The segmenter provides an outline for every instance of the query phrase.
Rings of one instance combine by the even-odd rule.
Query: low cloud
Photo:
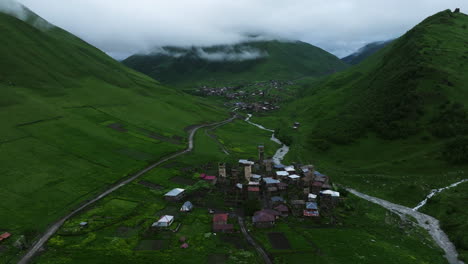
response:
[[[304,41],[320,47],[340,57],[344,56],[371,42],[396,38],[427,17],[445,9],[459,7],[464,11],[468,10],[468,0],[400,0],[386,1],[364,0],[336,0],[332,1],[312,0],[294,0],[282,1],[260,0],[171,0],[98,0],[18,0],[50,22],[73,33],[115,57],[123,57],[137,53],[150,53],[155,47],[174,46],[203,46],[238,43],[248,39],[247,34],[254,34],[271,38],[278,38]],[[10,2],[13,0],[0,0],[0,2]]]
[[[0,3],[0,12],[2,12],[16,17],[22,20],[24,20],[27,18],[27,14],[25,9],[21,4],[14,0],[1,0]]]
[[[199,57],[206,60],[213,61],[236,61],[253,60],[269,56],[266,52],[262,52],[258,50],[252,49],[246,49],[238,51],[231,50],[231,51],[208,52],[207,52],[201,48],[198,48],[197,51]]]
[[[28,21],[31,25],[41,30],[47,30],[53,28],[54,26],[39,16],[32,16],[31,11],[24,6],[18,2],[14,0],[0,0],[0,12],[2,12],[13,16],[19,19],[24,21]]]
[[[268,57],[269,55],[267,52],[256,49],[252,47],[244,46],[226,45],[228,46],[206,47],[189,47],[185,48],[165,47],[158,47],[152,50],[151,54],[156,55],[162,55],[169,56],[177,58],[185,56],[192,56],[197,57],[204,60],[211,61],[238,61],[253,60],[261,58]]]

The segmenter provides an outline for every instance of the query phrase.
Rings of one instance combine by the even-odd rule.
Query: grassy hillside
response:
[[[360,187],[376,195],[409,205],[414,205],[434,187],[440,187],[464,177],[461,171],[466,168],[468,125],[467,114],[468,94],[468,15],[445,11],[428,18],[403,36],[355,67],[334,75],[322,82],[311,85],[302,91],[302,99],[292,102],[278,113],[279,118],[263,118],[268,127],[278,127],[284,140],[293,144],[290,160],[301,159],[305,162],[316,162],[343,176],[342,182]],[[303,124],[297,131],[291,128],[295,120]]]
[[[0,12],[0,121],[0,168],[2,191],[0,195],[0,231],[10,231],[13,235],[6,245],[9,253],[17,250],[10,245],[23,234],[29,242],[50,223],[66,213],[77,204],[88,198],[108,185],[166,155],[186,147],[186,128],[191,125],[227,118],[226,113],[202,100],[164,87],[152,79],[127,68],[88,44],[59,28],[50,25],[33,23],[35,15],[31,13],[26,22]],[[9,254],[2,254],[1,263],[8,260]]]
[[[354,65],[359,64],[359,63],[391,43],[391,41],[378,41],[380,42],[376,42],[370,43],[361,48],[356,52],[349,55],[341,59],[343,61],[349,64]]]
[[[134,55],[123,61],[125,65],[144,73],[164,83],[173,84],[184,87],[192,87],[204,84],[214,84],[237,83],[277,79],[288,80],[300,78],[306,76],[321,76],[345,69],[346,65],[333,55],[319,48],[303,42],[260,41],[258,42],[248,42],[231,46],[225,46],[181,48],[167,47],[164,52],[151,55]],[[243,56],[251,55],[250,59],[238,59]]]

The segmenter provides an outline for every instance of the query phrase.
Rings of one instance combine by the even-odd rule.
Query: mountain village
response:
[[[230,211],[221,211],[213,209],[208,209],[207,214],[212,214],[212,230],[213,234],[220,233],[240,232],[234,225],[236,217],[241,217],[239,224],[243,225],[244,217],[249,219],[249,224],[256,228],[269,228],[274,227],[275,223],[287,217],[295,217],[318,222],[321,214],[332,216],[334,208],[341,202],[340,193],[333,190],[332,183],[329,177],[317,171],[313,165],[302,165],[298,164],[286,166],[281,164],[275,164],[271,158],[264,159],[264,146],[260,145],[258,149],[258,159],[254,161],[245,159],[238,160],[238,164],[218,163],[218,176],[211,176],[204,173],[200,173],[200,179],[212,185],[215,190],[222,192],[227,192],[231,199],[224,201],[237,209]],[[175,188],[165,194],[164,198],[168,201],[181,204],[180,212],[190,213],[196,205],[189,201],[190,197],[183,188]],[[152,228],[163,229],[171,228],[175,232],[180,228],[180,224],[175,228],[170,227],[178,220],[172,215],[162,215],[157,221],[153,223]],[[260,209],[250,212],[241,206],[250,201],[259,201]],[[187,248],[189,245],[184,238],[180,248]]]

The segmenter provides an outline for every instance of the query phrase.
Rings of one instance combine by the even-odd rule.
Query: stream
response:
[[[434,190],[427,196],[425,200],[418,204],[415,208],[411,208],[392,203],[388,201],[367,195],[350,188],[345,188],[350,192],[359,197],[366,200],[379,205],[397,214],[401,217],[410,216],[416,219],[418,225],[428,231],[428,232],[439,247],[443,249],[446,258],[450,264],[464,264],[464,262],[458,260],[458,253],[454,245],[445,233],[440,227],[439,221],[434,217],[418,212],[417,210],[426,204],[427,200],[434,196],[434,195],[447,189],[452,188],[468,180],[468,178],[446,187]],[[275,164],[281,164],[281,162],[289,151],[289,147],[276,138],[274,130],[266,128],[263,126],[250,121],[252,114],[248,114],[248,117],[244,120],[248,123],[266,131],[273,132],[271,140],[281,145],[282,145],[274,155],[273,160]]]
[[[397,214],[403,218],[408,215],[414,217],[416,220],[418,225],[428,231],[428,232],[439,247],[443,249],[446,258],[450,264],[462,264],[465,262],[458,260],[458,254],[456,248],[445,233],[440,227],[439,221],[435,218],[431,216],[418,212],[411,208],[396,204],[394,204],[388,201],[367,195],[350,188],[346,188],[348,191],[361,198],[379,205]]]
[[[412,209],[415,211],[419,210],[422,207],[426,204],[429,199],[436,195],[436,194],[448,189],[455,187],[460,184],[468,181],[468,179],[464,179],[460,181],[452,184],[446,187],[441,188],[432,190],[429,195],[427,195],[425,199],[422,201],[415,207]]]
[[[248,123],[258,128],[272,133],[270,140],[280,145],[282,145],[276,152],[272,159],[275,165],[282,165],[282,161],[290,149],[288,145],[283,144],[279,139],[275,137],[275,131],[271,129],[266,128],[263,126],[253,122],[249,120],[252,116],[252,114],[248,114],[248,117],[244,120]]]

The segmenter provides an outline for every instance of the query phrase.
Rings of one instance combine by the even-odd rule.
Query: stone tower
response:
[[[249,183],[252,173],[252,165],[245,165],[244,168],[245,174],[245,178]]]
[[[218,164],[219,172],[219,176],[220,178],[224,178],[224,180],[227,176],[226,171],[226,164],[224,163],[220,163]]]
[[[307,185],[313,182],[314,180],[314,174],[315,170],[313,165],[307,165],[300,168],[304,171],[304,175],[305,177],[303,179],[304,183]]]
[[[266,172],[268,173],[273,171],[273,161],[272,159],[268,159],[264,161],[265,167]]]
[[[262,164],[264,160],[264,147],[263,145],[259,145],[258,148],[258,155],[259,163]]]

